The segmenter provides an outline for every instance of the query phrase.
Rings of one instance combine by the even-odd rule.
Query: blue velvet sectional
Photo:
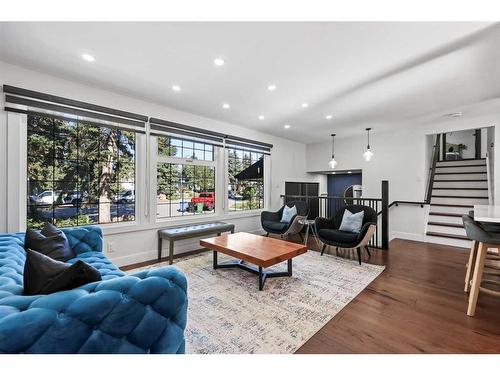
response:
[[[187,282],[185,277],[177,268],[167,267],[143,271],[128,276],[109,261],[102,252],[103,241],[101,228],[94,226],[63,229],[77,257],[67,262],[84,261],[98,269],[102,276],[102,281],[88,284],[76,289],[59,292],[49,295],[23,296],[23,269],[25,260],[24,233],[0,234],[0,353],[184,353],[184,332],[187,316]]]

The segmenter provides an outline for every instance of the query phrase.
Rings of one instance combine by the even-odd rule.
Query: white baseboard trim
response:
[[[124,266],[157,259],[158,250],[155,249],[123,256],[114,257],[108,253],[106,254],[115,265],[120,266]],[[200,249],[199,240],[204,237],[200,237],[187,240],[177,241],[174,246],[174,254],[179,255],[188,252]],[[163,257],[168,256],[168,242],[164,240],[162,255]],[[250,233],[261,235],[266,233],[260,228],[252,231],[247,231]]]

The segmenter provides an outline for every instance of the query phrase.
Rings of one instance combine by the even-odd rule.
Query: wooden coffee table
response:
[[[239,232],[234,234],[226,234],[216,237],[200,240],[200,245],[206,248],[213,250],[213,269],[226,268],[239,268],[255,274],[259,276],[259,290],[263,289],[266,278],[292,276],[292,258],[307,252],[307,247],[302,244],[293,243],[281,240],[243,232]],[[263,269],[285,261],[287,261],[287,272],[265,272]],[[217,257],[218,252],[237,258],[240,261],[218,264]]]

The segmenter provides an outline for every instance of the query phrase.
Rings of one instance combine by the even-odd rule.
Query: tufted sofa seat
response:
[[[187,315],[187,281],[182,272],[172,266],[143,271],[128,276],[112,263],[102,252],[102,230],[95,226],[63,229],[76,256],[67,263],[83,260],[98,269],[102,276],[102,281],[88,284],[72,290],[59,292],[49,295],[23,296],[23,272],[25,259],[24,233],[0,234],[0,353],[184,353],[184,333]]]

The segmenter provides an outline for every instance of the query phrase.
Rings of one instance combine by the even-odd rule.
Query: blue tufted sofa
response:
[[[76,255],[69,263],[82,260],[98,269],[102,276],[102,281],[88,284],[76,289],[59,292],[49,295],[23,296],[23,271],[25,259],[24,233],[0,234],[0,353],[184,353],[184,332],[187,314],[187,282],[185,276],[173,266],[143,271],[128,276],[109,261],[102,251],[102,230],[95,226],[63,229]]]

